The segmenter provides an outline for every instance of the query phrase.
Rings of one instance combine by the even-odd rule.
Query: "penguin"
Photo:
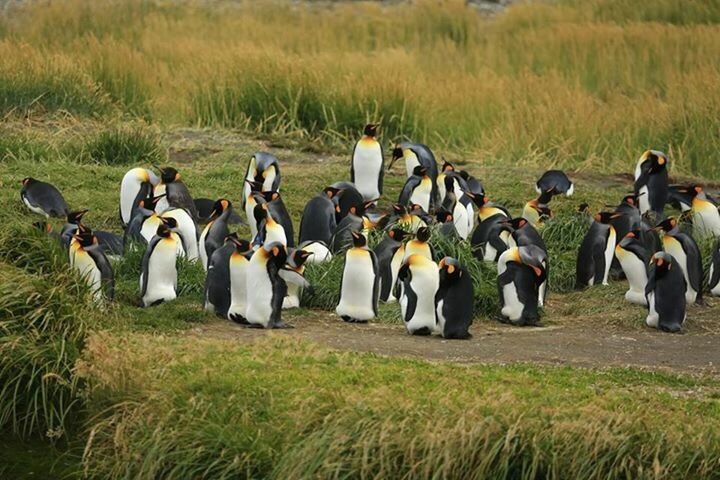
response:
[[[352,231],[353,247],[347,250],[342,274],[340,299],[335,313],[347,322],[357,322],[364,323],[377,316],[380,277],[378,270],[378,262],[374,252],[368,249],[366,238],[361,232]]]
[[[156,236],[152,238],[148,245],[142,260],[142,271],[140,277],[140,289],[143,306],[148,307],[158,305],[165,302],[174,300],[177,296],[177,254],[179,241],[164,223],[158,227]]]
[[[198,246],[200,260],[205,270],[207,270],[209,260],[215,249],[219,248],[223,243],[225,238],[229,233],[228,219],[232,212],[232,204],[228,199],[221,198],[216,201],[213,211],[210,217],[211,219],[204,229],[200,237]]]
[[[621,215],[620,213],[601,212],[595,215],[594,220],[584,238],[578,251],[576,266],[576,279],[575,288],[580,289],[598,284],[608,285],[608,278],[616,244],[616,233],[614,227],[610,224],[611,220]]]
[[[319,241],[328,245],[332,242],[332,237],[337,227],[335,207],[332,200],[341,190],[331,187],[326,187],[322,192],[309,200],[305,206],[302,214],[299,233],[299,243],[309,241]]]
[[[437,321],[437,330],[445,339],[467,339],[472,338],[469,329],[474,319],[474,291],[472,277],[468,271],[456,258],[446,257],[439,262],[439,287],[435,296],[435,305]]]
[[[502,216],[491,217],[484,225],[488,226],[486,240],[484,244],[474,249],[475,257],[486,262],[497,262],[501,254],[509,248],[517,246],[512,238],[513,228],[506,217]]]
[[[417,254],[421,255],[433,261],[434,253],[429,241],[431,236],[431,231],[429,227],[420,227],[416,233],[414,238],[407,242],[405,246],[405,251],[403,261],[405,261],[410,255]]]
[[[473,219],[468,213],[468,208],[459,201],[455,191],[454,179],[450,176],[445,176],[445,188],[446,192],[442,204],[442,209],[452,214],[454,225],[459,238],[465,240],[469,237],[473,223]]]
[[[222,318],[226,318],[231,304],[231,293],[230,260],[234,252],[239,250],[243,253],[247,253],[251,251],[250,243],[246,240],[239,240],[236,234],[230,234],[224,238],[224,244],[215,250],[210,258],[205,282],[204,295],[204,307],[206,311],[214,313]]]
[[[246,172],[245,179],[251,182],[256,182],[261,185],[258,191],[262,192],[279,191],[281,182],[281,176],[279,164],[279,160],[273,155],[267,152],[258,151],[252,156],[248,164]],[[248,199],[251,192],[251,187],[250,183],[246,182],[243,187],[243,207],[245,207],[245,203]]]
[[[629,283],[629,288],[625,295],[625,300],[630,303],[647,306],[647,300],[645,294],[645,289],[648,280],[647,275],[647,266],[650,258],[650,254],[638,237],[640,231],[632,231],[627,233],[615,247],[615,254],[622,268]]]
[[[438,168],[434,154],[427,145],[409,142],[404,142],[399,144],[393,149],[391,161],[389,162],[388,171],[396,161],[402,157],[405,161],[406,171],[408,177],[412,176],[415,167],[420,166],[425,167],[432,182],[431,206],[434,206],[439,199],[437,186]]]
[[[166,195],[165,200],[168,205],[160,205],[159,210],[159,214],[171,207],[184,208],[192,216],[193,220],[197,221],[199,216],[192,197],[187,187],[182,181],[179,173],[174,167],[163,167],[165,168],[156,167],[161,173],[161,179],[164,192],[159,192],[160,194],[165,193]]]
[[[686,299],[683,293],[686,289],[685,278],[682,270],[671,254],[664,252],[656,252],[651,259],[647,285],[645,291],[648,308],[648,315],[646,319],[646,325],[667,332],[675,333],[680,331],[686,319]]]
[[[287,209],[279,192],[275,191],[266,191],[261,194],[266,203],[260,206],[267,212],[265,227],[261,233],[264,239],[272,236],[268,234],[268,229],[273,227],[272,224],[273,221],[283,229],[286,239],[286,246],[291,248],[295,246],[293,223]]]
[[[120,188],[120,200],[119,213],[122,226],[126,227],[132,219],[133,210],[137,207],[139,201],[150,196],[155,186],[159,183],[159,179],[156,174],[148,169],[138,167],[130,170],[123,176]]]
[[[333,254],[337,254],[346,250],[354,244],[352,232],[359,232],[368,231],[374,228],[374,226],[370,220],[364,216],[361,217],[351,212],[346,216],[345,216],[337,226],[332,241],[332,250]]]
[[[618,238],[621,239],[625,237],[627,233],[641,229],[642,218],[638,206],[638,198],[634,195],[626,195],[619,204],[615,208],[614,212],[623,214],[611,220],[611,225],[615,228]]]
[[[546,257],[544,266],[545,274],[545,281],[540,284],[538,296],[539,306],[543,308],[547,294],[547,280],[550,275],[549,260],[547,257],[547,248],[543,239],[535,227],[523,217],[515,218],[506,222],[506,224],[510,229],[510,237],[507,241],[507,247],[517,246],[521,247],[533,245],[538,247],[545,253]]]
[[[540,196],[536,199],[529,200],[524,206],[522,216],[524,218],[534,226],[539,227],[545,219],[552,218],[553,215],[551,210],[548,205],[553,196],[549,191],[540,192]]]
[[[283,322],[281,316],[282,305],[287,292],[287,285],[284,279],[280,276],[280,271],[287,261],[287,251],[285,246],[277,242],[265,244],[254,252],[247,266],[246,303],[247,307],[245,318],[248,326],[256,328],[293,328]]]
[[[396,204],[392,205],[393,213],[388,222],[388,228],[392,228],[394,226],[399,226],[412,232],[416,232],[418,228],[427,226],[429,224],[422,217],[410,212],[407,206]]]
[[[90,210],[84,209],[86,210],[72,211],[67,213],[66,222],[61,229],[60,234],[61,242],[64,248],[68,248],[69,245],[74,235],[78,232],[79,226],[82,222],[82,217]]]
[[[43,215],[47,218],[51,217],[60,218],[66,217],[70,210],[65,200],[59,190],[51,184],[37,180],[31,177],[27,177],[22,180],[21,199],[28,208],[35,213]]]
[[[402,205],[419,204],[425,211],[429,211],[432,203],[433,185],[432,180],[427,173],[427,169],[422,166],[418,166],[413,171],[413,173],[407,180],[401,192],[397,203]]]
[[[332,260],[333,256],[327,244],[323,242],[308,240],[299,244],[298,248],[312,254],[305,263],[310,264],[320,264],[328,262]]]
[[[408,333],[415,335],[429,335],[437,331],[436,309],[435,300],[439,287],[439,272],[438,265],[431,260],[420,254],[413,254],[406,258],[398,273],[398,285],[396,289],[396,295],[399,299],[403,319]]]
[[[74,234],[81,231],[85,231],[91,233],[96,237],[100,249],[108,256],[122,256],[124,247],[122,238],[113,233],[104,231],[92,231],[88,228],[82,225],[82,217],[90,210],[70,211],[66,218],[66,222],[61,230],[60,236],[61,244],[67,249],[71,241]]]
[[[475,195],[473,192],[467,191],[465,193],[473,202],[478,209],[477,216],[478,221],[470,237],[470,242],[473,253],[476,258],[489,261],[495,257],[492,250],[488,251],[488,243],[491,231],[496,231],[495,224],[504,222],[511,217],[505,208],[491,204],[486,195]]]
[[[453,191],[458,199],[463,196],[463,191],[469,189],[466,181],[455,169],[451,163],[444,161],[436,181],[440,203],[444,202],[448,191]],[[450,183],[447,182],[449,178]]]
[[[473,193],[474,195],[479,196],[485,195],[485,191],[482,183],[468,172],[464,170],[461,170],[458,172],[463,181],[464,179],[467,186],[467,190]]]
[[[399,269],[402,265],[405,254],[405,247],[403,241],[408,235],[404,230],[398,227],[393,227],[373,250],[376,256],[378,264],[378,270],[380,278],[380,290],[379,299],[386,303],[393,303],[396,299],[393,294],[394,286],[396,282]]]
[[[161,219],[173,218],[176,222],[175,230],[181,240],[185,257],[192,262],[196,261],[200,257],[198,242],[198,236],[197,225],[190,214],[184,208],[171,208],[160,215]]]
[[[312,254],[311,252],[307,252],[300,249],[292,249],[288,254],[286,264],[280,272],[280,275],[287,284],[287,294],[283,300],[282,309],[299,308],[303,290],[308,287],[309,283],[304,279],[305,263]]]
[[[384,165],[382,145],[376,140],[378,124],[367,124],[364,129],[363,135],[353,148],[351,163],[351,180],[356,186],[365,201],[375,201],[381,197],[383,190]]]
[[[455,224],[454,219],[451,213],[445,210],[439,210],[436,214],[437,232],[443,237],[454,240],[460,240],[460,236],[456,228]]]
[[[215,200],[207,198],[194,198],[193,201],[198,212],[197,224],[206,224],[209,220],[215,205]],[[244,224],[243,220],[237,212],[234,209],[228,220],[228,224],[233,225],[240,224]]]
[[[503,320],[517,326],[537,325],[539,318],[538,308],[539,302],[539,287],[546,281],[546,268],[547,256],[540,248],[534,245],[509,248],[499,257],[497,283],[501,306],[501,313]]]
[[[672,206],[674,208],[679,210],[684,213],[690,211],[692,207],[692,197],[690,194],[691,186],[681,185],[668,185],[668,197],[667,204]]]
[[[227,318],[236,323],[247,325],[248,322],[246,318],[248,297],[248,269],[251,258],[255,254],[249,241],[241,240],[231,236],[230,241],[232,245],[231,253],[228,262],[228,282],[230,301],[227,311]],[[212,256],[215,257],[218,251]],[[263,292],[264,296],[268,292]]]
[[[714,246],[709,269],[708,278],[710,290],[711,295],[716,296],[720,296],[720,239],[718,239]]]
[[[99,302],[105,299],[112,302],[114,295],[114,288],[115,284],[113,270],[111,264],[100,246],[97,238],[91,232],[75,233],[72,237],[77,241],[77,245],[72,255],[72,265],[75,270],[78,271],[92,291],[95,301]]]
[[[149,197],[139,201],[137,207],[133,211],[133,216],[124,233],[123,243],[126,250],[132,243],[147,244],[153,237],[156,232],[157,228],[162,222],[159,216],[154,212],[158,204],[165,194],[153,197],[152,192]],[[146,227],[146,220],[150,220]]]
[[[654,150],[647,150],[641,156],[638,161],[635,172],[634,194],[638,197],[640,213],[643,215],[651,210],[658,218],[664,217],[664,207],[668,200],[669,195],[668,190],[668,170],[667,172],[668,161],[667,156],[662,152]]]
[[[538,194],[542,194],[544,192],[549,193],[551,197],[557,195],[564,195],[568,197],[573,195],[574,191],[574,184],[568,177],[566,173],[560,170],[551,170],[544,172],[535,184],[535,188]]]
[[[698,246],[693,237],[680,231],[679,224],[675,218],[671,217],[656,225],[655,229],[661,233],[661,241],[663,246],[663,250],[674,257],[674,262],[682,272],[685,278],[686,286],[686,303],[691,304],[696,303],[700,305],[704,304],[702,293],[703,271],[702,257]]]
[[[339,192],[333,196],[332,200],[335,206],[336,212],[336,223],[338,224],[350,213],[360,216],[364,215],[366,207],[372,205],[377,199],[367,202],[364,199],[362,195],[353,183],[347,182],[336,182],[330,186]]]
[[[693,185],[687,190],[691,198],[691,207],[693,226],[693,232],[700,237],[720,237],[720,212],[717,205],[710,201],[700,185]]]

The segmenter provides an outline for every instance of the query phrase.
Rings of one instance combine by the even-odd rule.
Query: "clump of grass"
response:
[[[102,131],[86,143],[82,148],[82,152],[79,156],[95,163],[106,165],[130,165],[162,163],[166,160],[166,152],[160,143],[158,136],[147,127],[137,126],[119,126]]]
[[[546,244],[550,266],[549,285],[549,292],[571,292],[574,288],[575,284],[577,252],[583,239],[589,228],[589,222],[587,217],[576,213],[559,215],[547,221],[541,231],[542,238]]]

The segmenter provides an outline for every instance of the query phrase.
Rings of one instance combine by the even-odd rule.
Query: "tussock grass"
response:
[[[124,165],[153,164],[163,163],[167,157],[165,150],[161,145],[157,134],[146,127],[140,126],[122,125],[124,126],[112,127],[100,132],[83,146],[79,157],[91,162],[107,165]]]
[[[589,228],[590,224],[587,218],[577,213],[568,213],[559,215],[547,221],[541,231],[542,237],[546,244],[550,266],[549,286],[550,292],[571,292],[574,288],[575,282],[577,254],[581,243]]]

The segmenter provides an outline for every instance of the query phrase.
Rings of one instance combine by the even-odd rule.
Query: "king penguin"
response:
[[[702,258],[699,248],[693,237],[680,231],[679,224],[675,218],[671,217],[656,225],[655,229],[661,233],[661,239],[664,251],[673,256],[675,262],[684,275],[686,283],[686,300],[688,304],[696,303],[700,305],[704,304],[702,296],[703,271]]]
[[[89,232],[72,235],[77,242],[77,246],[74,250],[72,265],[74,269],[80,273],[92,291],[95,301],[101,301],[105,299],[112,302],[114,295],[114,288],[115,284],[113,270],[109,261],[99,245],[97,237]]]
[[[144,307],[154,306],[164,302],[174,300],[177,296],[177,267],[176,262],[179,241],[164,223],[158,227],[156,236],[150,241],[142,260],[142,271],[140,277],[140,288],[142,301]]]
[[[403,261],[407,259],[410,255],[417,254],[421,255],[430,260],[433,260],[434,254],[432,247],[429,242],[431,237],[431,231],[429,227],[420,227],[416,233],[414,238],[408,241],[405,246],[405,251]]]
[[[458,235],[462,240],[466,240],[470,234],[474,221],[466,206],[458,200],[454,181],[452,176],[445,176],[445,188],[446,192],[442,204],[442,209],[452,214],[455,227]]]
[[[654,150],[647,150],[642,154],[637,163],[635,174],[634,192],[638,199],[640,212],[642,215],[650,211],[654,212],[656,218],[661,219],[664,215],[664,207],[668,200],[669,195],[668,184],[668,170],[667,172],[668,161],[667,156],[662,152]]]
[[[616,233],[614,228],[610,223],[613,218],[617,218],[621,213],[602,212],[595,215],[594,221],[585,236],[578,251],[576,266],[576,279],[575,288],[580,289],[598,284],[608,285],[608,278],[616,244]]]
[[[119,210],[121,222],[123,227],[127,226],[131,220],[133,211],[136,208],[139,201],[150,196],[154,188],[159,182],[159,178],[151,171],[147,169],[138,167],[130,170],[123,176],[120,188],[120,206]]]
[[[267,213],[269,218],[266,218],[265,231],[270,225],[269,217],[282,228],[286,237],[286,246],[291,248],[295,246],[294,231],[292,220],[288,211],[279,192],[275,191],[268,192],[263,192],[262,195],[266,203],[263,206]],[[267,231],[261,233],[264,238],[271,238]]]
[[[51,217],[60,218],[66,217],[70,210],[65,200],[59,190],[51,184],[37,180],[31,177],[27,177],[22,180],[21,198],[23,202],[30,210],[47,218]]]
[[[196,222],[199,217],[194,201],[187,187],[181,179],[179,172],[174,167],[163,167],[165,168],[156,167],[161,173],[161,184],[164,188],[164,192],[158,193],[165,193],[167,205],[159,205],[159,213],[163,212],[171,207],[184,208],[192,217]]]
[[[434,155],[430,148],[425,145],[411,142],[404,142],[399,144],[393,149],[391,161],[389,162],[388,171],[397,159],[404,159],[408,178],[413,174],[415,167],[422,166],[426,168],[428,174],[432,181],[432,195],[431,206],[433,206],[439,201],[439,197],[437,185],[438,169],[437,163]]]
[[[299,308],[304,288],[308,288],[310,285],[304,277],[305,263],[312,254],[311,252],[304,251],[300,249],[291,249],[288,254],[286,264],[280,272],[281,277],[284,279],[287,285],[287,294],[283,302],[282,309]]]
[[[694,185],[689,188],[689,193],[692,198],[691,208],[693,223],[693,232],[699,237],[720,237],[720,212],[717,205],[710,201],[700,185]]]
[[[245,240],[239,240],[236,234],[231,234],[226,237],[223,245],[214,251],[209,261],[205,284],[205,301],[204,306],[205,310],[214,313],[223,318],[227,317],[231,302],[230,259],[235,251],[238,249],[247,254],[251,249],[249,242]]]
[[[451,257],[445,257],[439,263],[439,287],[435,297],[437,321],[437,329],[445,339],[467,339],[471,337],[469,330],[474,318],[474,293],[472,277],[465,267],[456,259]]]
[[[322,192],[309,200],[305,206],[301,219],[299,234],[299,243],[310,241],[320,241],[327,245],[331,244],[332,238],[337,226],[335,213],[335,206],[332,200],[341,190],[331,187],[326,187]]]
[[[539,286],[545,282],[546,276],[545,266],[547,261],[546,254],[538,247],[534,245],[509,248],[499,257],[497,283],[501,306],[501,314],[504,320],[518,326],[537,325],[539,318],[538,308],[539,300]]]
[[[248,269],[250,260],[254,254],[250,242],[231,237],[232,249],[228,266],[228,273],[230,300],[230,304],[227,313],[227,318],[232,321],[241,324],[247,324],[246,314],[247,312],[247,299]]]
[[[422,166],[418,166],[413,170],[413,174],[407,179],[398,199],[398,203],[402,205],[419,204],[426,212],[430,210],[433,188],[432,180],[428,173],[426,168]]]
[[[133,211],[133,215],[130,222],[125,229],[123,243],[126,250],[133,242],[143,244],[147,244],[154,236],[158,227],[162,222],[155,211],[160,200],[165,195],[154,196],[151,192],[148,197],[138,202],[138,206]],[[146,225],[147,219],[151,220]]]
[[[257,191],[261,192],[280,191],[281,177],[279,161],[275,156],[267,152],[259,152],[254,153],[250,160],[246,172],[245,179],[250,182],[257,182],[260,186]],[[250,183],[246,182],[243,187],[243,207],[245,207],[245,203],[248,199],[252,189]]]
[[[396,289],[396,295],[399,299],[403,319],[408,333],[415,335],[429,335],[437,331],[436,309],[435,298],[439,288],[439,272],[438,265],[431,260],[420,254],[414,254],[407,257],[398,273],[398,285]]]
[[[198,234],[197,225],[195,221],[187,210],[180,208],[171,208],[163,212],[160,216],[163,219],[174,219],[176,223],[175,231],[180,237],[185,255],[188,260],[192,262],[196,261],[199,257]]]
[[[708,278],[710,291],[711,295],[716,296],[720,296],[720,239],[718,239],[714,246],[709,269]]]
[[[209,260],[215,250],[221,246],[229,233],[228,219],[232,213],[232,203],[228,200],[223,198],[217,200],[209,221],[202,233],[199,240],[199,257],[204,268],[207,270]]]
[[[398,227],[394,227],[387,232],[385,238],[375,247],[374,251],[378,262],[378,268],[380,279],[380,300],[387,303],[391,303],[397,301],[393,294],[394,286],[397,280],[397,274],[403,262],[405,251],[403,240],[406,238],[407,234],[404,230]]]
[[[376,201],[381,197],[383,189],[383,180],[384,170],[383,151],[381,145],[376,138],[378,126],[377,124],[367,124],[364,129],[363,135],[354,146],[351,163],[351,182],[353,182],[363,197],[364,201]]]
[[[347,322],[366,322],[377,316],[377,312],[379,293],[379,281],[378,262],[374,252],[368,249],[366,238],[361,232],[352,231],[353,247],[347,250],[342,274],[340,299],[336,309],[337,315]]]
[[[633,231],[628,233],[615,247],[615,254],[622,268],[629,283],[629,288],[625,295],[625,300],[630,303],[647,306],[647,300],[645,296],[645,289],[647,285],[647,266],[650,258],[650,254],[638,237],[640,231]]]
[[[536,181],[535,188],[538,194],[542,194],[544,192],[548,193],[552,196],[559,195],[572,196],[574,192],[574,184],[568,177],[566,173],[560,170],[550,170],[543,173],[543,175]]]
[[[281,314],[283,301],[287,293],[287,285],[284,279],[280,276],[280,272],[287,260],[287,251],[285,246],[277,242],[265,244],[254,252],[247,267],[246,303],[247,307],[245,318],[249,326],[257,328],[291,328],[282,321]]]
[[[685,289],[685,278],[681,268],[677,265],[673,256],[665,252],[656,252],[650,262],[650,267],[648,275],[648,280],[645,292],[648,306],[648,315],[646,319],[646,325],[664,331],[674,333],[680,331],[686,318],[686,299],[683,293]]]

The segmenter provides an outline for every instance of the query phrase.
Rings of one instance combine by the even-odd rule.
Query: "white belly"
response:
[[[398,274],[404,260],[405,256],[405,246],[401,245],[396,251],[393,256],[391,260],[391,286],[389,295],[386,303],[392,303],[397,301],[393,291],[395,285],[397,281]]]
[[[375,279],[371,257],[366,251],[351,248],[346,254],[346,260],[344,268],[341,289],[341,297],[335,312],[340,316],[348,316],[356,320],[369,320],[375,317],[373,305],[373,292]]]
[[[247,200],[245,207],[245,212],[248,223],[250,228],[251,234],[251,242],[254,241],[257,236],[257,226],[256,221],[254,215],[254,208],[256,203],[253,198],[252,200]],[[246,189],[250,190],[250,187],[246,185]]]
[[[80,249],[76,251],[74,256],[75,260],[73,266],[80,274],[90,288],[96,301],[102,300],[102,286],[101,273],[91,256],[84,250]]]
[[[687,257],[679,242],[672,240],[668,241],[663,241],[664,250],[675,258],[678,264],[682,269],[686,284],[686,300],[689,305],[694,304],[698,293],[691,287],[687,265]]]
[[[141,181],[137,179],[142,178],[142,168],[135,168],[126,173],[121,183],[120,196],[120,206],[122,221],[124,224],[128,224],[131,220],[130,216],[132,211],[134,201],[140,190]]]
[[[199,257],[199,253],[196,227],[194,221],[184,209],[171,209],[171,210],[164,212],[162,216],[168,218],[175,218],[178,224],[178,229],[179,233],[182,238],[182,244],[186,247],[187,251],[184,252],[188,260],[193,261],[197,260]]]
[[[720,213],[716,207],[709,202],[705,201],[700,201],[696,199],[693,203],[693,224],[696,234],[701,237],[720,236]]]
[[[321,243],[317,242],[312,242],[303,247],[304,252],[305,251],[314,253],[308,258],[306,264],[317,264],[324,263],[329,261],[333,258],[332,254],[326,246]]]
[[[296,284],[289,283],[287,286],[287,296],[283,299],[283,303],[282,308],[285,309],[298,308],[300,305],[300,299],[302,292],[302,287]]]
[[[49,217],[49,215],[39,207],[38,207],[31,205],[29,201],[23,195],[23,200],[25,204],[29,209],[35,213]]]
[[[159,199],[156,205],[156,209],[155,210],[157,214],[162,213],[170,208],[169,203],[166,196]],[[154,190],[154,195],[157,196],[164,194],[166,194],[166,184],[158,184]]]
[[[619,249],[617,256],[623,270],[629,282],[629,289],[625,295],[625,299],[631,303],[641,305],[647,305],[647,301],[645,297],[645,289],[648,280],[646,266],[637,256],[629,252]]]
[[[163,223],[157,215],[153,214],[144,221],[141,228],[141,234],[144,239],[149,243],[153,238],[156,235],[158,227]]]
[[[420,162],[414,154],[415,153],[411,153],[405,156],[406,171],[407,177],[412,176],[414,171],[415,167],[420,166]]]
[[[198,254],[203,267],[207,272],[208,264],[208,257],[206,248],[205,243],[206,238],[209,232],[212,222],[211,222],[206,225],[201,234],[198,243]]]
[[[638,198],[640,213],[643,214],[650,210],[649,197],[648,193],[649,193],[647,186],[642,186],[639,190],[639,196]]]
[[[411,204],[417,204],[421,206],[427,213],[430,209],[430,203],[431,193],[432,189],[430,180],[429,182],[424,181],[412,192],[410,199]]]
[[[410,287],[416,295],[416,307],[412,317],[406,321],[406,328],[411,333],[426,327],[432,332],[436,331],[435,305],[434,301],[436,292],[439,287],[439,276],[436,268],[426,268],[414,269],[412,273],[412,279],[410,283]],[[406,318],[407,300],[400,305],[404,304],[403,317]]]
[[[608,285],[608,278],[611,265],[614,255],[615,248],[616,244],[616,233],[614,228],[610,226],[610,229],[607,242],[604,257],[605,255],[605,269],[603,277],[603,285]]]
[[[272,313],[272,284],[267,273],[266,265],[261,262],[253,262],[252,260],[248,263],[246,279],[246,318],[250,323],[261,325],[266,328],[269,326]]]
[[[709,285],[711,289],[710,293],[714,296],[720,296],[720,281],[715,285]],[[712,280],[712,278],[714,271],[714,266],[711,262],[708,276],[709,280]]]
[[[517,321],[521,318],[524,305],[520,302],[514,282],[511,282],[503,286],[504,305],[501,310],[502,315],[513,321]]]
[[[150,257],[148,265],[148,277],[147,288],[143,300],[145,307],[159,300],[170,301],[176,298],[177,272],[176,266],[177,250],[177,241],[168,239],[160,241],[156,246]],[[143,280],[141,275],[141,285]]]
[[[378,188],[378,181],[382,166],[382,154],[380,144],[374,141],[368,142],[361,140],[356,146],[353,157],[353,167],[356,187],[366,201],[378,199],[380,195]]]
[[[438,303],[436,307],[436,332],[442,334],[443,334],[446,321],[444,317],[443,312],[444,300],[441,299]]]
[[[231,303],[228,312],[228,319],[234,314],[245,318],[247,311],[247,274],[248,260],[238,253],[233,253],[229,262],[230,290]]]
[[[264,244],[269,244],[274,242],[278,242],[287,247],[287,239],[286,234],[284,228],[280,224],[274,223],[273,225],[267,226],[266,231],[266,237],[264,240]]]
[[[468,212],[464,205],[457,201],[453,213],[453,219],[455,227],[461,239],[465,240],[469,235],[470,231],[469,226],[468,216]]]
[[[650,292],[647,299],[648,303],[648,315],[646,319],[646,324],[653,328],[658,328],[659,322],[659,315],[656,310],[655,305],[655,292]]]

